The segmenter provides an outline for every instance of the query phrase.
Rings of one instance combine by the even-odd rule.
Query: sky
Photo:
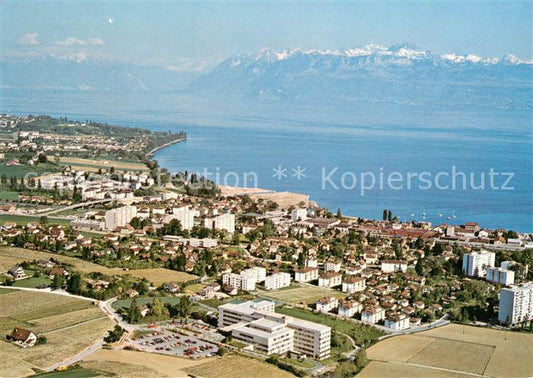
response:
[[[238,52],[253,52],[265,47],[274,50],[299,48],[331,50],[358,47],[372,42],[386,46],[406,42],[442,54],[446,53],[473,54],[483,57],[500,57],[510,52],[523,60],[533,59],[532,2],[420,2],[192,2],[141,2],[101,1],[27,2],[2,0],[0,4],[1,16],[1,59],[53,55],[82,61],[92,58],[126,61],[135,63],[164,65],[177,71],[202,70]]]

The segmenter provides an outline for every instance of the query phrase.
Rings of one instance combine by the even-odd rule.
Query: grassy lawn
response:
[[[261,295],[267,297],[275,299],[283,302],[287,302],[296,304],[303,303],[308,304],[313,303],[325,296],[333,296],[339,298],[344,298],[346,294],[318,287],[306,286],[294,286],[281,290],[277,290],[273,292],[262,292]]]
[[[121,299],[123,300],[118,300],[113,303],[112,307],[117,310],[121,308],[129,309],[133,299]],[[179,302],[180,298],[176,297],[157,297],[163,304],[169,304],[174,305]],[[136,299],[138,306],[144,305],[151,304],[155,298],[153,297],[138,297]]]
[[[284,362],[295,366],[304,369],[313,368],[315,365],[312,359],[306,359],[302,360],[290,358],[281,358],[280,360]]]
[[[355,341],[357,345],[368,345],[384,334],[384,333],[377,329],[357,322],[347,321],[338,318],[334,318],[324,314],[317,314],[310,311],[295,308],[283,307],[277,307],[276,312],[287,315],[306,320],[326,325],[333,329],[351,336]]]
[[[4,174],[8,177],[15,176],[19,177],[24,177],[27,173],[34,172],[39,174],[48,173],[52,173],[60,171],[61,167],[56,166],[52,164],[40,164],[33,166],[25,165],[21,165],[7,166],[1,163],[0,168],[0,175]]]
[[[82,168],[93,168],[95,171],[101,168],[105,169],[109,169],[113,166],[116,170],[131,171],[147,171],[148,167],[142,163],[129,162],[109,160],[99,160],[87,159],[68,157],[61,157],[59,165],[69,165],[76,166]]]
[[[18,200],[18,197],[19,193],[17,192],[5,190],[0,190],[0,200],[7,200],[14,201]]]
[[[191,285],[185,287],[184,292],[196,293],[200,292],[205,286],[205,284],[199,283]]]
[[[36,288],[39,287],[47,287],[53,282],[48,277],[42,276],[40,277],[32,277],[27,279],[15,281],[13,284],[13,287]]]

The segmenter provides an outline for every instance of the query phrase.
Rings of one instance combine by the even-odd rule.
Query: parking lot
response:
[[[209,357],[214,355],[218,352],[218,348],[216,345],[208,343],[191,336],[184,336],[172,332],[162,331],[151,331],[150,333],[138,337],[130,342],[136,347],[144,351],[195,358],[204,357]]]

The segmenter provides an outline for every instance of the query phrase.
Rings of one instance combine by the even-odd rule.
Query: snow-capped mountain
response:
[[[387,47],[372,44],[359,48],[340,50],[286,50],[275,52],[265,49],[253,54],[236,54],[221,63],[210,72],[196,79],[188,88],[196,94],[216,96],[235,96],[242,99],[250,99],[294,101],[346,102],[362,100],[403,103],[423,103],[463,105],[473,104],[487,106],[529,108],[531,103],[533,65],[529,62],[523,62],[511,55],[500,58],[484,58],[471,54],[437,54],[406,43]]]

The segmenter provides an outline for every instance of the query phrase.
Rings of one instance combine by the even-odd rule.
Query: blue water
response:
[[[87,118],[117,124],[187,131],[188,141],[160,150],[155,156],[161,165],[173,172],[185,170],[218,174],[218,183],[299,192],[309,194],[311,199],[334,212],[340,207],[343,214],[371,218],[380,218],[384,208],[390,209],[402,220],[425,218],[435,224],[473,221],[490,228],[504,227],[526,232],[533,232],[533,126],[530,111],[470,109],[426,109],[362,104],[349,109],[339,108],[284,107],[277,105],[231,105],[197,100],[177,95],[134,94],[126,96],[109,94],[56,92],[51,93],[3,91],[2,112],[21,113],[43,113],[83,120]],[[513,173],[505,191],[501,188],[508,176],[496,175],[491,186],[489,174],[491,169],[497,173]],[[461,173],[457,176],[455,189],[450,188],[452,168],[467,175],[466,191]],[[377,181],[374,187],[361,191],[361,175],[366,171],[366,184],[370,184],[372,174]],[[474,174],[474,185],[479,186],[482,172],[485,176],[485,190],[471,188],[470,174]],[[388,185],[387,176],[392,172],[403,180],[403,188],[397,180]],[[415,176],[424,173],[431,181],[431,188]],[[273,176],[277,167],[286,170],[281,178]],[[435,187],[435,177],[440,171],[442,176],[438,182],[441,188]],[[409,172],[411,176],[411,189],[406,188]],[[379,178],[381,171],[385,182],[380,188]],[[322,180],[335,169],[330,181]],[[299,166],[304,176],[294,176]]]

